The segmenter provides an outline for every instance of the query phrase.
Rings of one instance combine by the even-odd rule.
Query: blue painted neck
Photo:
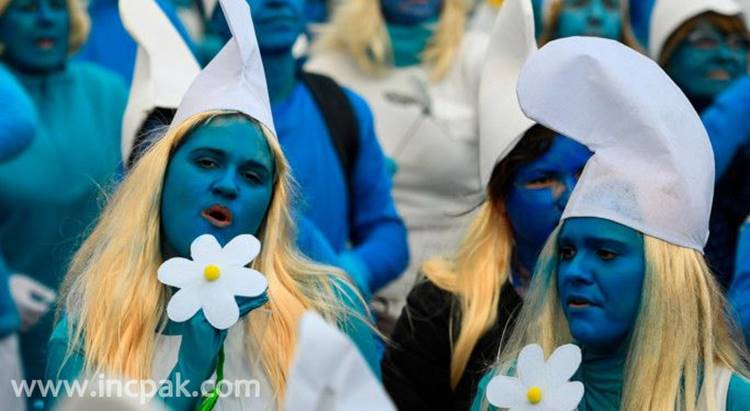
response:
[[[273,53],[269,52],[261,53],[268,86],[269,97],[272,104],[276,104],[285,100],[290,97],[297,83],[297,62],[293,56],[291,49],[284,52]]]
[[[421,55],[427,46],[434,33],[435,25],[437,20],[432,20],[422,24],[408,25],[401,25],[390,23],[386,25],[393,53],[393,62],[396,67],[407,67],[417,65],[421,63]]]

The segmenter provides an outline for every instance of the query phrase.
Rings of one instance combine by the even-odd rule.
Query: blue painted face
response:
[[[305,0],[246,0],[250,6],[260,49],[265,53],[270,52],[286,53],[291,49],[300,34],[304,31],[306,18],[305,13]]]
[[[622,31],[621,0],[563,0],[561,11],[559,15],[555,38],[561,38],[573,36],[592,36],[613,39],[619,39]]]
[[[726,34],[704,19],[695,27],[677,47],[675,51],[666,64],[665,68],[672,78],[690,98],[713,99],[741,76],[748,72],[748,52],[750,48],[746,35],[738,33]]]
[[[221,116],[191,132],[183,143],[175,152],[168,165],[161,201],[161,219],[164,238],[165,254],[190,257],[190,243],[201,234],[212,234],[223,245],[236,236],[242,234],[257,234],[264,220],[272,198],[274,175],[274,162],[269,146],[260,128],[244,116]]]
[[[0,41],[4,46],[1,59],[17,71],[38,74],[61,69],[65,64],[68,58],[70,25],[70,18],[66,0],[12,0],[7,8],[0,18]]]
[[[519,168],[513,179],[513,185],[505,201],[505,206],[513,231],[518,255],[525,268],[529,271],[533,270],[537,258],[547,239],[558,223],[572,191],[585,164],[592,154],[584,145],[566,137],[557,135],[548,151],[537,159]]]
[[[443,0],[380,0],[382,12],[387,22],[394,24],[405,25],[414,25],[437,19],[442,11]]]
[[[633,328],[640,306],[645,268],[643,237],[641,233],[623,225],[600,218],[570,218],[564,222],[558,238],[559,261],[557,269],[557,290],[572,336],[586,347],[595,351],[611,352],[619,348]]]

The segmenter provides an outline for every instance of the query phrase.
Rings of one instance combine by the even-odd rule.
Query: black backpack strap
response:
[[[360,147],[358,122],[353,108],[348,98],[339,84],[329,77],[323,75],[302,71],[301,78],[310,91],[323,117],[347,180],[351,193],[351,182]]]

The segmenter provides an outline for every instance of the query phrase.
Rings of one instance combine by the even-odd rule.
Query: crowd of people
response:
[[[32,411],[65,407],[74,395],[33,389],[32,381],[52,383],[91,380],[97,375],[178,386],[200,393],[205,381],[257,380],[255,396],[180,396],[167,389],[152,393],[149,405],[174,410],[293,410],[301,395],[320,394],[309,410],[750,410],[750,1],[731,0],[0,0],[0,384],[0,409]],[[317,359],[315,389],[301,389],[300,364],[318,354],[300,324],[313,311],[333,328],[319,334],[323,345],[350,342],[363,363]]]

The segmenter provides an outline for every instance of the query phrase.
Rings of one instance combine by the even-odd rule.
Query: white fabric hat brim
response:
[[[659,60],[664,47],[670,36],[683,24],[692,18],[709,11],[724,15],[731,16],[741,15],[742,11],[740,5],[733,0],[657,0],[651,15],[649,39],[649,54],[655,60]]]

